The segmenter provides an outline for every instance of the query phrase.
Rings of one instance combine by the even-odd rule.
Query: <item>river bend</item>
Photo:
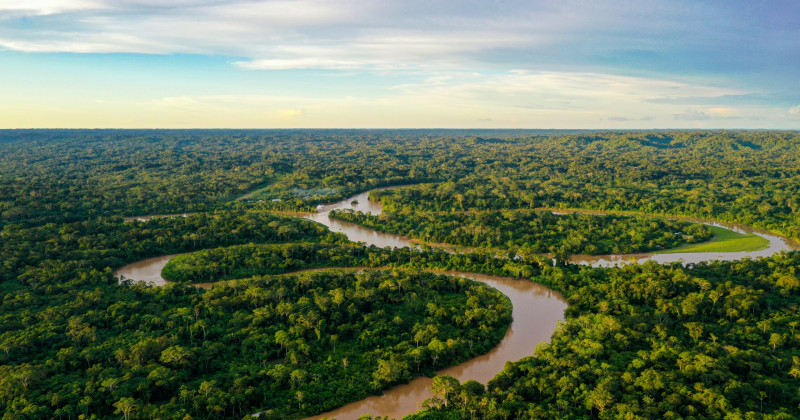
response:
[[[461,381],[473,379],[485,384],[504,368],[506,362],[515,361],[532,354],[538,344],[549,341],[559,322],[563,320],[567,303],[559,293],[525,279],[518,279],[463,272],[441,272],[445,274],[461,276],[485,283],[509,297],[513,305],[512,322],[506,334],[499,344],[488,353],[437,373],[453,376]],[[744,233],[754,233],[767,239],[771,245],[766,249],[754,252],[649,254],[591,256],[574,256],[570,262],[594,266],[612,266],[618,264],[651,260],[661,263],[680,261],[684,263],[693,263],[712,260],[733,260],[749,257],[768,256],[783,250],[797,249],[797,245],[781,237],[745,226],[701,220],[697,222],[711,224]],[[314,420],[325,417],[343,420],[358,419],[361,414],[368,414],[397,418],[418,411],[423,401],[432,396],[429,390],[432,378],[420,377],[406,384],[387,389],[383,394],[352,403],[332,411],[308,418]],[[380,232],[355,224],[329,218],[329,212],[334,209],[351,209],[378,215],[382,210],[382,205],[368,200],[369,192],[365,192],[336,203],[319,207],[316,213],[303,214],[302,217],[326,225],[331,231],[345,234],[350,240],[380,247],[419,247],[416,243],[397,235]],[[159,286],[167,283],[161,276],[161,270],[175,254],[144,260],[124,266],[114,273],[118,276]],[[202,284],[201,287],[210,288],[211,284]]]

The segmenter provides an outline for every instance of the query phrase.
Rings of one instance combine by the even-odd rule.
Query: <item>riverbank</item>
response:
[[[496,348],[488,353],[450,369],[470,364],[486,357],[486,364],[480,369],[482,377],[446,370],[439,373],[456,377],[461,381],[473,379],[486,383],[505,367],[506,362],[513,362],[530,355],[539,343],[548,342],[563,315],[567,305],[559,293],[530,281],[460,272],[463,276],[474,280],[483,281],[499,290],[511,299],[514,308],[512,324],[507,335]],[[664,254],[617,255],[605,256],[574,256],[572,262],[594,266],[610,266],[652,260],[660,263],[681,262],[685,264],[716,259],[736,259],[771,255],[777,252],[796,248],[785,238],[719,222],[704,222],[713,226],[728,229],[739,229],[748,234],[753,234],[768,241],[769,247],[760,251],[720,252],[680,252]],[[382,395],[369,398],[311,418],[334,417],[340,420],[358,419],[361,414],[368,413],[375,415],[398,417],[418,411],[423,400],[429,397],[430,378],[419,378],[411,383],[389,389]],[[328,216],[329,210],[348,208],[380,215],[383,207],[378,203],[368,201],[368,191],[335,203],[320,207],[318,213],[308,214],[303,217],[326,225],[331,231],[344,233],[350,240],[380,247],[420,247],[405,237],[375,231],[352,223],[332,219]],[[532,296],[543,296],[545,300],[527,300]],[[151,273],[157,269],[160,278],[161,267],[151,269]],[[529,327],[537,329],[536,333],[529,331]],[[170,259],[166,259],[157,263],[164,264]],[[523,338],[529,341],[514,341]]]
[[[713,236],[711,240],[705,242],[692,244],[684,244],[675,248],[656,252],[658,254],[678,253],[687,252],[750,252],[763,250],[769,248],[769,241],[753,233],[746,234],[715,226],[710,226]]]

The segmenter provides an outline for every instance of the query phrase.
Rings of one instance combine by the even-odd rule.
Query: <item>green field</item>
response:
[[[765,249],[770,245],[768,240],[754,234],[741,234],[725,228],[709,226],[714,234],[712,239],[705,242],[694,244],[686,244],[672,249],[656,252],[659,253],[677,253],[700,252],[747,252]]]

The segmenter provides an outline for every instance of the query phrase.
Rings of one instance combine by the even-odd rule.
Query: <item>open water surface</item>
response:
[[[497,289],[508,297],[513,305],[513,320],[505,336],[497,346],[488,353],[437,373],[453,376],[462,382],[473,379],[485,384],[504,368],[506,361],[515,361],[532,354],[538,344],[549,341],[559,322],[563,320],[567,303],[559,293],[525,279],[518,279],[463,272],[441,272],[450,275],[456,275],[482,282]],[[797,245],[781,237],[745,226],[711,221],[697,220],[702,223],[711,224],[744,233],[754,233],[769,240],[769,248],[759,251],[749,252],[707,253],[641,254],[594,256],[574,256],[570,262],[594,266],[609,266],[650,260],[662,263],[681,261],[686,264],[714,260],[734,260],[749,257],[768,256],[783,250],[798,249]],[[356,419],[363,414],[396,417],[401,417],[419,410],[423,401],[432,396],[430,392],[431,378],[420,377],[407,384],[397,386],[385,391],[382,395],[370,397],[308,419],[335,418],[342,420]],[[299,215],[327,226],[331,231],[343,233],[351,240],[381,247],[419,247],[403,236],[379,232],[352,223],[331,219],[328,212],[334,209],[350,209],[380,214],[383,206],[368,199],[369,191],[327,206],[320,206],[318,212]],[[123,267],[116,271],[116,275],[157,285],[167,284],[161,276],[161,270],[174,255],[170,255],[140,261]],[[201,287],[210,288],[212,284],[202,284]]]

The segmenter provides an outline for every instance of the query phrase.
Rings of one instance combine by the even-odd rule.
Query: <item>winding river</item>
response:
[[[486,283],[509,297],[513,305],[513,320],[505,336],[498,345],[488,353],[453,367],[437,372],[455,377],[461,381],[473,379],[485,384],[504,368],[506,361],[515,361],[530,355],[538,344],[549,341],[559,322],[563,320],[567,303],[559,293],[527,280],[462,272],[442,272],[446,274],[461,276]],[[733,260],[748,257],[768,256],[783,250],[798,249],[797,244],[775,235],[744,226],[710,221],[696,220],[701,223],[711,224],[744,233],[754,233],[769,240],[769,247],[761,251],[749,252],[706,253],[642,254],[601,256],[576,256],[571,259],[573,263],[597,266],[612,266],[618,264],[651,260],[661,263],[679,261],[690,263],[713,260]],[[407,384],[398,386],[385,391],[382,395],[370,397],[308,419],[333,418],[341,420],[356,419],[365,413],[396,418],[418,411],[423,401],[432,396],[429,390],[432,378],[420,377]],[[369,192],[365,192],[336,203],[319,207],[317,213],[305,214],[301,217],[326,225],[331,231],[343,233],[351,240],[381,247],[417,247],[418,245],[401,236],[379,232],[353,223],[331,219],[328,213],[334,209],[350,209],[379,214],[383,206],[368,200]],[[160,285],[167,283],[161,276],[161,270],[175,254],[140,261],[121,268],[114,273],[125,278]],[[198,285],[210,289],[210,284]]]
[[[696,252],[653,254],[646,253],[611,255],[573,255],[569,261],[576,264],[588,265],[599,267],[609,267],[631,263],[642,263],[648,261],[654,261],[660,264],[676,262],[681,262],[685,265],[715,260],[724,261],[732,261],[746,258],[767,257],[779,252],[784,251],[800,249],[800,245],[795,242],[767,231],[739,224],[701,219],[683,217],[679,219],[728,229],[738,233],[747,234],[754,234],[768,240],[768,246],[764,249],[753,251],[729,252]]]

